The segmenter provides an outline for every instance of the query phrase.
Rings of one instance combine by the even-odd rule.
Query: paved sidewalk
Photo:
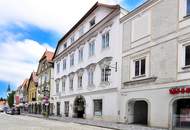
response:
[[[54,120],[66,122],[71,122],[81,124],[95,126],[106,128],[108,128],[118,130],[166,130],[168,129],[156,128],[148,127],[140,125],[130,125],[117,123],[113,122],[101,121],[97,120],[81,119],[75,118],[65,117],[49,116],[48,119],[50,120]],[[45,118],[41,115],[33,114],[22,114],[22,115],[35,117],[40,118]]]

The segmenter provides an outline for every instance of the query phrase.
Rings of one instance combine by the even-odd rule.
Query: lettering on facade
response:
[[[183,87],[179,88],[171,88],[170,87],[169,92],[171,95],[183,94],[187,93],[185,94],[190,94],[190,87]]]

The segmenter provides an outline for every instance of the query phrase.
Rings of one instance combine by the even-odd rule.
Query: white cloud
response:
[[[56,31],[62,34],[66,32],[70,27],[74,25],[78,20],[80,18],[84,15],[97,0],[0,0],[0,23],[1,25],[5,25],[12,21],[17,24],[23,26],[22,22],[32,24],[44,29],[48,29]],[[107,3],[112,4],[120,3],[122,0],[99,0],[99,2]]]
[[[24,39],[26,40],[20,41],[9,40],[4,43],[1,43],[0,46],[0,80],[1,80],[13,83],[13,84],[18,85],[22,82],[22,80],[29,77],[31,72],[34,70],[36,71],[38,63],[38,62],[40,58],[44,52],[46,48],[49,50],[54,51],[54,49],[48,45],[46,44],[39,44],[38,42],[28,39]]]

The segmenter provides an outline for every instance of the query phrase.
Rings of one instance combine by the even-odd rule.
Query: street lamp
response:
[[[110,76],[111,74],[111,69],[110,68],[116,69],[115,70],[116,73],[117,71],[117,65],[118,67],[117,63],[116,61],[115,66],[113,66],[107,65],[105,70],[107,75]]]

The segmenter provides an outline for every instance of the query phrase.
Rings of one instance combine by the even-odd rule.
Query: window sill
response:
[[[108,81],[101,81],[100,86],[105,87],[105,86],[109,86],[110,84],[110,82]]]
[[[190,69],[190,65],[188,65],[183,67],[182,66],[182,70]]]
[[[132,79],[138,79],[146,77],[145,73],[144,75],[141,75],[133,77]]]
[[[186,19],[190,18],[190,14],[188,14],[182,18]]]

